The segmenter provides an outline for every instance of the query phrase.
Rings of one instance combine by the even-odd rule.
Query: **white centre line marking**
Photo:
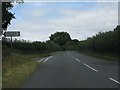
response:
[[[120,84],[120,82],[112,78],[108,78],[111,80],[117,83],[118,84]]]
[[[79,63],[80,61],[80,60],[76,58],[75,58]]]
[[[51,58],[53,57],[51,56],[49,57],[42,62],[45,62]]]
[[[96,72],[99,71],[90,66],[85,63],[84,64],[84,65]]]
[[[71,58],[75,58],[73,56],[68,53],[67,53]]]

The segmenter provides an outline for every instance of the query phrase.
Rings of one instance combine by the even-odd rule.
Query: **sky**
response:
[[[11,24],[8,28],[8,31],[16,31],[20,30],[21,34],[21,36],[16,38],[21,39],[23,39],[33,41],[44,41],[49,40],[50,35],[58,31],[61,32],[61,31],[65,31],[69,33],[72,39],[84,40],[88,38],[89,37],[91,37],[99,32],[103,32],[113,30],[118,24],[118,3],[116,2],[101,2],[95,1],[89,2],[91,1],[85,2],[55,2],[57,1],[49,2],[37,2],[30,0],[19,5],[16,4],[14,8],[10,11],[16,14],[15,15],[16,19],[12,20]]]

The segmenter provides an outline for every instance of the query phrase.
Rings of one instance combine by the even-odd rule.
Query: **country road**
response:
[[[60,51],[62,52],[58,52],[52,56],[49,57],[44,59],[38,60],[38,62],[42,62],[44,63],[40,65],[37,70],[25,83],[22,88],[118,88],[119,84],[120,86],[120,81],[118,78],[118,63],[116,62],[112,62],[99,59],[85,55],[79,53],[74,51]]]

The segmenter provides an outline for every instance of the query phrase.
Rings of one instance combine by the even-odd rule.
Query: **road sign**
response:
[[[11,37],[11,54],[12,52],[12,37],[20,36],[20,31],[8,31],[4,33],[4,36],[9,37]]]
[[[20,36],[20,31],[8,31],[4,33],[4,36],[9,37],[13,37]]]

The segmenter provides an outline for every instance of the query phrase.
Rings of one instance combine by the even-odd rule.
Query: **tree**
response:
[[[2,26],[3,30],[7,29],[8,25],[12,24],[9,22],[14,18],[15,20],[15,18],[14,14],[9,11],[10,10],[13,8],[13,4],[10,2],[2,2]]]
[[[53,34],[50,34],[52,35],[48,38],[50,38],[50,42],[51,40],[52,42],[57,44],[61,46],[61,47],[65,47],[63,46],[65,45],[67,41],[71,41],[71,39],[70,35],[66,32],[57,32]]]
[[[78,47],[79,41],[76,39],[72,39],[74,40],[68,41],[65,45],[65,49],[68,50],[78,50],[79,48]]]
[[[15,19],[15,15],[14,17],[15,13],[12,13],[8,10],[10,10],[15,6],[11,3],[14,3],[12,1],[10,2],[2,2],[2,29],[5,30],[7,29],[8,25],[12,24],[10,23],[12,19]],[[20,3],[18,4],[23,3],[23,0],[21,2],[17,2]],[[13,0],[13,1],[14,1],[15,0]]]

